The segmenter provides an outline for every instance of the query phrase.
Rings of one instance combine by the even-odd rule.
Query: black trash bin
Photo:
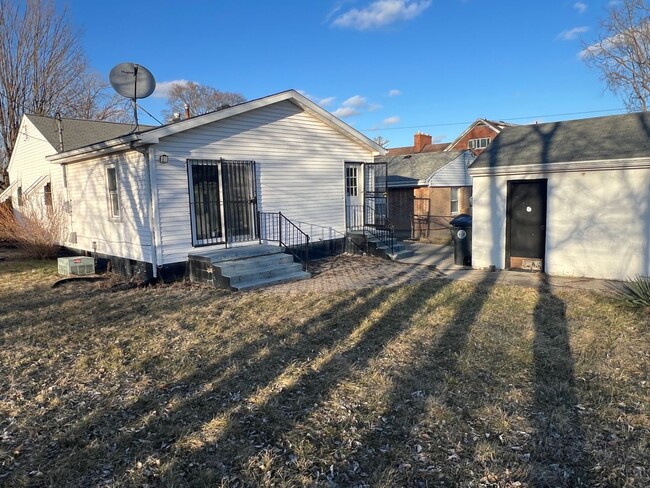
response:
[[[454,262],[458,265],[471,266],[472,238],[472,215],[462,214],[451,220],[450,225],[451,236],[454,243]]]

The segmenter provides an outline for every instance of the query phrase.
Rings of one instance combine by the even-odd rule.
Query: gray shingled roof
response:
[[[650,157],[650,112],[628,114],[532,125],[506,127],[471,165],[469,169],[587,161]]]
[[[133,129],[133,124],[108,122],[77,119],[63,118],[63,135],[64,149],[67,151],[126,135],[130,133]],[[49,117],[30,114],[26,116],[36,127],[53,147],[58,151],[59,147],[59,139],[56,119]],[[141,126],[139,130],[143,131],[153,128],[153,126]]]
[[[424,181],[442,168],[461,155],[464,151],[448,151],[446,152],[414,153],[409,155],[387,156],[376,157],[374,162],[386,162],[388,175],[388,187],[412,187],[424,184]]]

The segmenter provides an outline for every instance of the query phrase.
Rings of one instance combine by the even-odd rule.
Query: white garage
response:
[[[540,270],[552,275],[570,276],[620,280],[637,275],[650,276],[650,112],[531,125],[507,127],[468,168],[473,180],[473,231],[472,264],[477,268]]]

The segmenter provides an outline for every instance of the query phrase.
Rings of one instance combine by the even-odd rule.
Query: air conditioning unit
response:
[[[78,276],[91,275],[95,272],[94,260],[92,257],[80,256],[76,256],[72,257],[58,258],[58,273],[61,275],[74,275]]]

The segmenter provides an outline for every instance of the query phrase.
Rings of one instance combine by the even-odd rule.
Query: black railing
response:
[[[369,234],[375,238],[390,249],[390,255],[394,254],[394,226],[391,221],[387,218],[384,207],[378,208],[367,205],[350,205],[346,207],[348,229],[354,231],[360,231],[365,235]]]
[[[268,241],[277,242],[291,253],[302,263],[304,271],[308,271],[309,263],[309,235],[304,232],[295,224],[280,212],[260,212],[258,214],[258,224],[260,241]]]

